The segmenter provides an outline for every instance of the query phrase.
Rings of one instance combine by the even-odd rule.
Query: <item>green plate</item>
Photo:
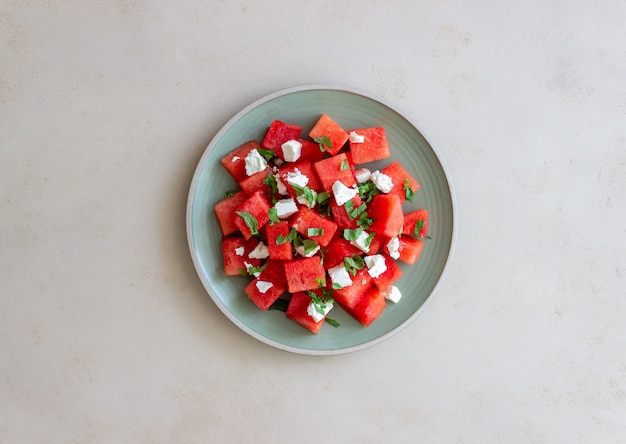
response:
[[[452,253],[456,230],[454,197],[445,167],[432,146],[417,128],[398,112],[378,100],[349,88],[323,85],[306,85],[278,91],[251,104],[236,115],[218,132],[205,151],[197,167],[191,184],[187,208],[187,231],[189,246],[196,270],[206,290],[223,313],[240,328],[260,341],[286,351],[312,355],[328,355],[356,351],[380,342],[403,329],[421,313],[440,283]],[[372,170],[382,168],[392,160],[398,160],[421,185],[412,203],[404,203],[404,213],[420,208],[429,210],[429,234],[432,239],[426,241],[418,262],[411,266],[399,262],[403,275],[395,284],[402,293],[402,299],[396,304],[389,302],[381,317],[365,329],[338,307],[333,308],[331,316],[342,325],[338,328],[325,324],[316,336],[287,318],[281,311],[260,311],[242,291],[249,280],[243,277],[226,277],[223,272],[221,248],[221,232],[213,212],[213,206],[224,197],[227,190],[239,188],[236,183],[220,164],[220,159],[234,148],[251,139],[261,140],[267,128],[274,119],[301,125],[305,136],[323,112],[328,114],[344,128],[381,126],[385,128],[392,158],[366,165]]]

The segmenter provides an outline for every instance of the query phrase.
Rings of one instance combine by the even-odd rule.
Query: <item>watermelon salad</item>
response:
[[[380,317],[388,303],[400,303],[402,292],[393,284],[403,275],[397,261],[413,265],[418,261],[428,229],[428,209],[403,212],[403,203],[412,200],[419,187],[418,182],[396,161],[390,161],[383,169],[372,171],[364,164],[390,158],[390,151],[384,127],[344,129],[328,115],[323,114],[305,137],[301,126],[277,120],[271,122],[262,140],[251,140],[235,148],[221,159],[221,163],[241,188],[230,192],[213,207],[222,233],[223,269],[227,276],[247,276],[251,280],[244,289],[245,294],[261,311],[280,310],[290,319],[316,335],[326,322],[334,327],[340,326],[332,318],[331,309],[338,306],[366,327]]]

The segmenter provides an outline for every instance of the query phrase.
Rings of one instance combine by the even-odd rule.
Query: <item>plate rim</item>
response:
[[[394,336],[403,330],[416,319],[426,308],[440,289],[451,266],[456,247],[458,230],[458,210],[454,188],[446,163],[431,138],[402,111],[376,95],[351,86],[347,86],[333,83],[310,83],[284,88],[265,95],[255,100],[235,114],[218,130],[204,150],[195,168],[189,189],[186,208],[186,228],[188,245],[195,270],[205,290],[224,315],[240,329],[262,343],[284,351],[298,354],[314,356],[335,355],[350,353],[365,349],[380,343]],[[292,346],[271,339],[253,330],[233,314],[213,291],[201,268],[194,244],[192,225],[193,202],[196,194],[197,184],[210,154],[221,138],[239,119],[260,106],[277,98],[293,93],[311,90],[328,90],[355,94],[378,103],[398,114],[417,130],[427,142],[434,154],[442,169],[450,196],[452,215],[452,229],[449,249],[439,279],[420,307],[403,322],[388,332],[365,342],[345,347],[326,349],[310,349]]]

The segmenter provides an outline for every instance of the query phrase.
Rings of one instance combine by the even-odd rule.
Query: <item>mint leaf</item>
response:
[[[236,214],[243,218],[243,219],[250,231],[252,235],[256,235],[259,233],[258,230],[259,228],[257,219],[251,214],[247,212],[241,212],[237,211]]]
[[[271,160],[275,155],[275,151],[261,148],[257,148],[257,150],[265,159],[267,161]]]
[[[340,325],[340,323],[335,320],[331,318],[326,317],[325,320],[327,322],[332,326],[335,328],[338,328]]]
[[[276,245],[281,245],[285,243],[294,241],[297,237],[297,231],[293,227],[286,237],[282,235],[277,236],[276,241]]]
[[[317,248],[319,244],[318,243],[314,241],[309,239],[305,239],[304,241],[303,239],[304,255],[306,256]]]
[[[268,309],[269,310],[276,310],[284,312],[286,312],[289,305],[289,301],[284,299],[278,299],[273,303],[272,303]]]
[[[404,183],[405,197],[407,201],[412,202],[412,201],[414,197],[414,192],[411,187],[409,178],[405,178]]]
[[[271,173],[269,173],[265,179],[263,181],[264,184],[267,185],[270,191],[270,197],[272,205],[276,203],[278,199],[277,196],[278,192],[277,188],[278,188],[276,177]]]
[[[349,241],[356,241],[363,232],[363,228],[358,228],[356,229],[344,229],[343,235],[344,239],[348,240]]]
[[[349,164],[347,159],[343,159],[340,165],[340,170],[345,171],[350,169]]]
[[[238,192],[235,190],[227,190],[225,193],[226,197],[230,197],[236,194]]]
[[[278,214],[276,209],[274,208],[270,208],[268,211],[268,215],[270,220],[270,224],[272,225],[275,223],[281,222],[280,221],[280,220],[277,214]]]
[[[324,229],[322,228],[307,228],[307,235],[308,237],[317,236],[323,236],[324,234]]]
[[[333,149],[333,145],[329,137],[327,136],[322,136],[312,139],[319,145],[320,149],[322,152]]]

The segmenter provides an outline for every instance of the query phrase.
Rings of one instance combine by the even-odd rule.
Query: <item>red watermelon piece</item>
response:
[[[271,207],[269,201],[261,191],[257,191],[246,199],[237,209],[236,212],[235,223],[246,239],[248,239],[257,234],[260,229],[269,221],[268,211]],[[257,228],[256,234],[247,224],[245,218],[245,214],[252,216],[256,222]]]
[[[280,149],[281,145],[289,140],[298,139],[302,131],[302,127],[298,125],[283,122],[279,120],[274,120],[270,125],[261,143],[261,147],[265,149],[273,150],[276,152]]]
[[[388,176],[392,179],[393,187],[389,194],[394,194],[398,196],[403,203],[406,199],[406,195],[405,184],[407,184],[414,193],[418,191],[419,187],[418,183],[402,166],[398,161],[393,161],[380,172]]]
[[[283,221],[272,224],[267,224],[265,227],[269,257],[276,260],[291,260],[293,257],[293,251],[291,242],[285,242],[279,245],[278,245],[277,240],[279,236],[287,237],[290,231],[289,225],[287,221]]]
[[[362,296],[372,285],[372,278],[368,273],[366,267],[356,272],[355,276],[351,276],[353,284],[350,286],[334,290],[333,297],[341,307],[349,313],[354,309]]]
[[[324,250],[324,261],[323,265],[325,269],[331,268],[343,262],[345,257],[350,257],[355,254],[360,255],[362,254],[361,250],[357,247],[350,244],[350,242],[343,238],[338,237],[333,239]]]
[[[332,221],[331,219],[320,216],[317,212],[306,207],[302,206],[297,213],[292,216],[290,220],[291,227],[303,236],[317,242],[320,246],[324,247],[327,246],[337,230],[337,224]],[[320,234],[311,234],[309,230],[315,230],[320,229],[324,231]]]
[[[360,297],[353,308],[346,311],[359,322],[366,327],[370,325],[374,321],[380,317],[386,306],[386,303],[384,295],[378,287],[370,286]]]
[[[348,133],[353,131],[359,135],[364,136],[364,141],[360,143],[349,142],[350,150],[354,164],[361,164],[391,157],[384,127],[375,127],[373,128],[361,128],[349,130]]]
[[[335,155],[343,146],[349,138],[348,133],[327,114],[322,114],[314,126],[308,134],[310,138],[314,140],[318,138],[325,137],[329,139],[331,146],[329,147],[325,147],[326,151],[332,155]]]
[[[325,271],[321,263],[320,257],[315,256],[310,258],[301,258],[283,262],[284,271],[287,282],[287,288],[290,293],[295,293],[300,291],[313,290],[326,285],[326,276]]]
[[[249,197],[244,191],[240,191],[218,202],[214,207],[214,212],[223,235],[226,236],[237,232],[239,229],[235,222],[237,208]]]
[[[317,334],[324,323],[324,318],[318,322],[315,322],[313,318],[308,314],[307,309],[312,299],[309,295],[303,292],[297,292],[292,295],[286,314],[287,317],[313,333]],[[321,296],[319,292],[315,293]]]
[[[268,185],[263,182],[267,177],[269,173],[269,169],[265,169],[250,176],[247,176],[239,182],[240,187],[249,195],[253,194],[257,191],[261,190],[264,194],[269,195],[270,190]]]
[[[246,270],[246,263],[254,267],[258,267],[261,263],[261,260],[257,259],[248,258],[249,253],[258,245],[258,239],[249,239],[247,240],[241,236],[227,236],[222,238],[222,250],[224,271],[227,276],[238,276],[242,274],[242,270]],[[238,254],[237,250],[241,251],[240,248],[243,248],[243,252]]]
[[[372,279],[374,285],[378,288],[382,290],[386,289],[388,287],[402,276],[402,271],[395,261],[391,257],[384,253],[382,254],[385,259],[385,263],[387,270],[383,273],[377,277]]]
[[[413,237],[403,235],[399,237],[399,246],[398,250],[399,254],[399,259],[408,264],[414,264],[418,260],[422,250],[424,243],[422,240],[413,238]]]
[[[260,148],[259,143],[255,140],[251,140],[239,146],[221,159],[221,163],[236,181],[239,182],[247,177],[245,169],[245,157],[254,149]]]
[[[415,237],[423,238],[427,238],[428,224],[428,211],[425,209],[419,209],[412,212],[406,214],[404,218],[403,230],[403,234]]]
[[[373,221],[369,228],[369,230],[380,234],[388,238],[394,237],[398,235],[403,227],[404,221],[404,216],[400,199],[396,194],[376,194],[372,199],[368,207],[368,215]]]
[[[314,163],[313,167],[323,190],[332,193],[332,185],[338,180],[348,187],[351,187],[356,184],[353,171],[350,167],[350,163],[345,153],[341,153],[332,157],[327,158]]]

